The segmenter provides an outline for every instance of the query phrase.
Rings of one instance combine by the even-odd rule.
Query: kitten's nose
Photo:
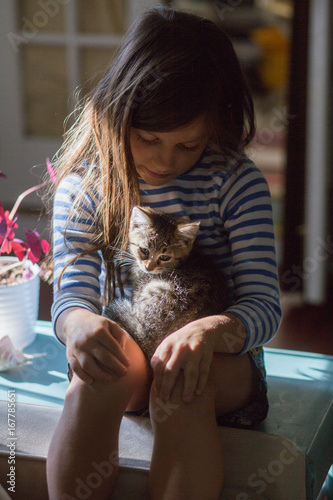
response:
[[[154,267],[154,263],[150,260],[149,260],[145,262],[145,267],[147,271],[149,271],[153,269]]]

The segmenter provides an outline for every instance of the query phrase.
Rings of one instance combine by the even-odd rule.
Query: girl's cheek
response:
[[[144,162],[145,160],[149,158],[149,154],[148,153],[147,148],[140,146],[142,145],[136,146],[138,145],[132,145],[131,148],[131,150],[134,161],[135,164],[139,164]]]

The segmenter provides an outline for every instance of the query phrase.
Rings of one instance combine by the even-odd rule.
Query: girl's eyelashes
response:
[[[154,139],[150,140],[146,139],[140,135],[141,134],[136,133],[137,139],[141,142],[147,145],[155,145],[158,141],[158,139]],[[195,151],[199,149],[199,144],[196,145],[192,147],[185,146],[184,144],[180,144],[178,145],[179,149],[186,151]]]
[[[199,144],[192,147],[186,146],[184,144],[180,144],[179,147],[181,149],[187,151],[197,151],[199,148]]]
[[[140,135],[137,133],[136,132],[137,139],[141,142],[145,144],[151,145],[156,143],[158,141],[157,139],[149,140],[144,138]]]

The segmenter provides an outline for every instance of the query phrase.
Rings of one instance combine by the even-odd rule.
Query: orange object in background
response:
[[[290,43],[288,37],[282,33],[279,29],[274,26],[266,26],[252,31],[251,38],[252,40],[259,45],[262,50],[263,56],[259,70],[262,84],[266,91],[273,91],[287,85],[288,81],[288,72]]]

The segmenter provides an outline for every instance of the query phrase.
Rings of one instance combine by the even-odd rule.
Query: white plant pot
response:
[[[9,336],[15,348],[23,348],[31,344],[36,339],[35,326],[38,314],[40,279],[39,274],[39,267],[37,264],[27,263],[34,275],[26,282],[0,285],[0,339],[6,335]],[[16,257],[0,257],[1,261],[5,261],[9,264],[18,260]]]

